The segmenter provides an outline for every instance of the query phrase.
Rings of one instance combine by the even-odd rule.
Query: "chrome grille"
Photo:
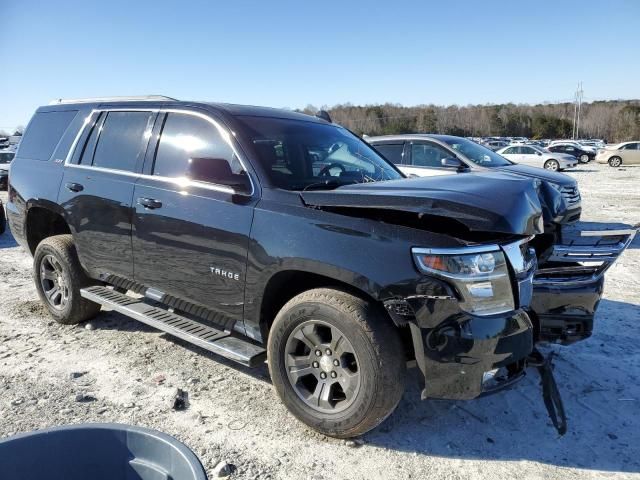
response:
[[[570,207],[580,204],[581,198],[579,190],[577,185],[572,186],[564,186],[560,188],[560,192],[567,203]]]

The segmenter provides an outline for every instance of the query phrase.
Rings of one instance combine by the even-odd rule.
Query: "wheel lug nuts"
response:
[[[318,350],[315,351],[316,356],[320,357],[321,355],[322,357],[322,351],[318,349]]]
[[[337,359],[335,359],[333,363],[334,363],[335,366],[339,366],[340,365],[340,361]]]
[[[336,378],[337,377],[337,373],[334,371],[332,371],[330,375],[331,375],[332,378]]]
[[[331,355],[332,353],[330,349],[326,349],[325,353],[328,355]]]
[[[321,372],[320,374],[320,378],[322,379],[326,379],[326,374],[325,372]]]
[[[312,364],[312,365],[314,368],[318,368],[319,367],[319,363],[315,361]]]

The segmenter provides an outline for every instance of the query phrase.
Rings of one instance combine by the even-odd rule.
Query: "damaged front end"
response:
[[[416,294],[384,302],[395,323],[409,325],[416,362],[424,380],[421,398],[470,399],[492,393],[512,385],[524,376],[527,367],[535,367],[540,375],[544,403],[557,430],[562,434],[566,431],[566,418],[559,391],[554,379],[551,357],[544,358],[534,345],[544,339],[566,344],[589,337],[593,327],[593,317],[601,297],[605,272],[633,240],[636,229],[617,231],[582,232],[580,239],[553,246],[540,256],[541,266],[537,264],[538,256],[529,238],[501,245],[489,245],[458,251],[443,249],[413,249],[418,269],[427,276],[417,285]],[[496,268],[486,268],[490,272],[475,279],[451,274],[447,261],[464,253],[468,255],[497,255],[503,259],[509,275]],[[481,309],[474,308],[470,296],[485,304]],[[474,262],[477,272],[482,272],[481,259]],[[489,261],[492,266],[501,264],[499,260]],[[506,278],[510,278],[510,284],[499,283]],[[512,301],[505,300],[510,294]]]
[[[591,335],[593,328],[593,320],[603,292],[604,274],[631,243],[637,231],[637,227],[621,230],[582,231],[578,237],[568,239],[565,243],[554,245],[552,249],[544,253],[534,279],[534,293],[529,312],[537,327],[536,340],[568,345],[587,338]]]

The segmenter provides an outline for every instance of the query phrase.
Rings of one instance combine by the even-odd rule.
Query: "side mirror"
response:
[[[191,158],[189,168],[188,177],[194,180],[229,186],[241,193],[247,193],[251,190],[251,186],[249,178],[246,174],[236,174],[232,172],[229,162],[225,159],[201,157],[202,158]]]
[[[442,167],[447,168],[459,170],[463,170],[467,167],[457,158],[451,157],[447,157],[449,158],[442,158],[441,163]]]
[[[542,153],[540,152],[536,152],[538,156],[542,156]]]

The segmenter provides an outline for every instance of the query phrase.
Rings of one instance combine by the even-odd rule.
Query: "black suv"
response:
[[[74,324],[97,315],[102,305],[248,366],[259,366],[267,358],[272,381],[282,401],[296,417],[324,434],[346,438],[366,432],[383,421],[395,408],[403,394],[406,364],[414,360],[421,372],[423,398],[471,399],[508,385],[521,378],[539,339],[569,343],[589,336],[606,269],[631,240],[634,232],[616,232],[596,247],[553,245],[543,233],[538,181],[498,171],[439,178],[407,178],[359,138],[330,121],[293,112],[257,107],[177,101],[161,97],[60,102],[38,109],[27,128],[10,173],[8,219],[16,240],[33,254],[35,285],[50,314],[61,324]],[[578,264],[600,253],[598,266]]]

